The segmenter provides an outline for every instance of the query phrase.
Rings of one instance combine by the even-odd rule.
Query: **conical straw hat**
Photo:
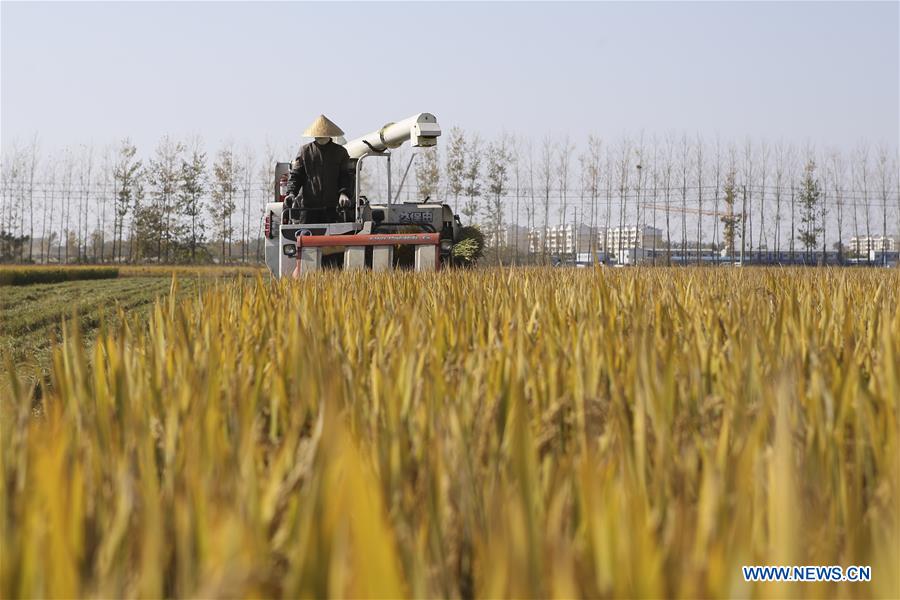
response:
[[[320,115],[303,133],[303,137],[336,137],[344,135],[344,132],[333,122],[324,115]]]

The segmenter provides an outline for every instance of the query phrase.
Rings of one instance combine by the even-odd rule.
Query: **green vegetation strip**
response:
[[[27,266],[23,267],[12,267],[0,268],[0,285],[26,285],[40,283],[54,283],[70,281],[105,279],[116,279],[119,274],[119,269],[115,267],[54,267]]]

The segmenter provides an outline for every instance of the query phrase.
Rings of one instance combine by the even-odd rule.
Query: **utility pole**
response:
[[[746,189],[746,185],[742,185],[742,196],[741,231],[741,244],[740,265],[744,267],[745,249],[746,211],[746,204],[747,198]]]
[[[516,198],[515,207],[514,238],[515,266],[519,266],[520,262],[519,253],[519,239],[520,185],[520,174],[519,153],[516,147],[519,138],[514,137],[513,140],[515,155],[516,173],[515,192]]]
[[[795,187],[792,179],[791,188],[791,222],[790,229],[791,233],[790,240],[790,261],[792,265],[794,263],[794,259],[795,223],[794,217],[795,213]],[[793,170],[791,174],[793,178]]]
[[[642,198],[642,164],[639,162],[636,166],[638,173],[637,205],[635,226],[636,230],[632,246],[634,264],[637,264],[637,260],[638,238],[641,234],[640,213]],[[639,159],[643,158],[639,154]]]
[[[577,266],[578,259],[579,247],[578,248],[579,235],[578,206],[574,207],[573,239],[574,262]]]
[[[827,230],[826,225],[827,211],[826,213],[827,199],[827,192],[824,185],[823,187],[821,216],[822,214],[822,260],[823,266],[827,264],[827,253],[826,234]]]

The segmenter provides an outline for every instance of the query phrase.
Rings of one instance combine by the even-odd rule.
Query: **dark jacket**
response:
[[[301,147],[292,165],[289,181],[289,192],[294,195],[299,193],[300,208],[329,208],[337,206],[340,194],[345,194],[352,199],[354,192],[353,177],[348,165],[349,155],[344,147],[332,141],[324,145],[319,145],[314,141]]]

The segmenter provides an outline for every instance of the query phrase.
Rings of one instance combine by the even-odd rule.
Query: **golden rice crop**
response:
[[[896,270],[649,270],[512,269],[386,274],[325,272],[298,282],[257,279],[215,284],[188,299],[160,301],[146,325],[134,322],[100,334],[88,353],[72,328],[55,353],[51,381],[39,396],[19,385],[3,405],[0,492],[1,596],[516,597],[899,596],[900,486],[900,276]],[[740,573],[741,564],[872,565],[872,583],[747,584]]]
[[[134,265],[121,265],[120,270],[121,276],[153,276],[170,277],[175,276],[180,278],[187,277],[231,277],[240,275],[249,276],[263,273],[264,267],[234,264],[214,265],[164,265],[136,264]]]

